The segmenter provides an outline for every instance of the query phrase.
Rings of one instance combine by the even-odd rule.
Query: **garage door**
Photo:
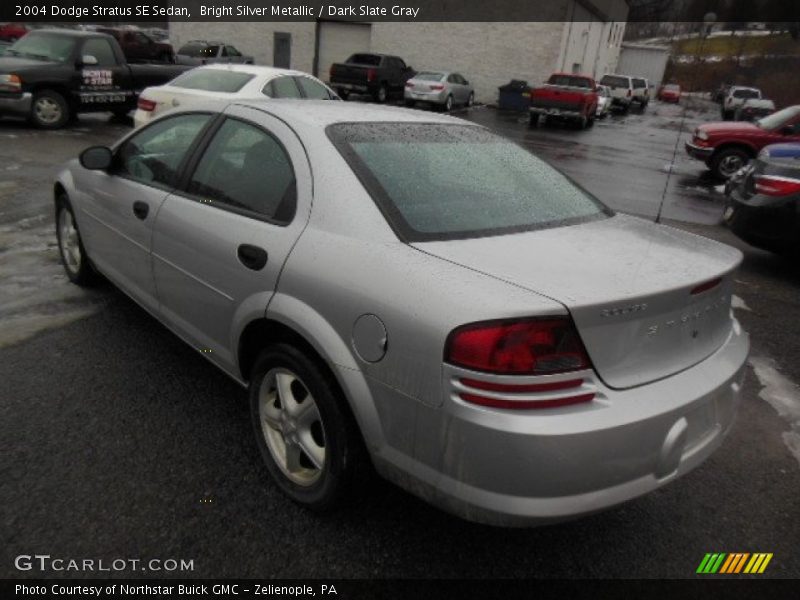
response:
[[[328,82],[330,67],[334,62],[342,62],[355,52],[366,52],[370,51],[371,35],[371,24],[328,22],[320,22],[318,62],[318,78]]]

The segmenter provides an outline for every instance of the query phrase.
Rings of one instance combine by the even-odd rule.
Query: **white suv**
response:
[[[644,78],[632,78],[633,86],[633,101],[638,102],[643,109],[648,105],[650,97],[650,90],[649,81]]]
[[[623,113],[627,113],[633,100],[634,94],[634,89],[633,78],[625,75],[611,74],[605,74],[600,81],[600,84],[608,87],[610,91],[611,101],[611,106],[620,108]]]
[[[737,109],[743,106],[746,101],[750,99],[761,99],[762,95],[760,90],[752,87],[736,86],[732,86],[729,90],[723,101],[721,109],[721,115],[723,120],[728,120],[733,118]]]

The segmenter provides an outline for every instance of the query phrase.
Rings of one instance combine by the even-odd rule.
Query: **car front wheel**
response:
[[[37,127],[44,129],[57,129],[63,127],[70,120],[70,111],[66,100],[60,93],[50,90],[45,90],[35,94],[33,98],[31,110],[30,119]]]
[[[317,362],[293,346],[286,344],[275,344],[262,351],[253,368],[249,389],[251,417],[259,450],[270,474],[281,490],[294,501],[310,509],[322,511],[334,508],[352,488],[351,484],[357,472],[365,468],[365,452],[356,425],[346,406],[333,376]]]
[[[715,176],[721,179],[728,179],[741,168],[746,165],[750,158],[748,154],[743,150],[736,148],[729,148],[721,150],[714,155],[710,161],[710,167]]]

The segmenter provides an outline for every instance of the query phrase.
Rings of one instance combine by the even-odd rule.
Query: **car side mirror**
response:
[[[99,62],[95,56],[86,54],[81,57],[81,66],[96,66]]]
[[[79,162],[85,169],[92,170],[107,170],[112,165],[113,155],[109,148],[105,146],[94,146],[84,150],[79,157]]]

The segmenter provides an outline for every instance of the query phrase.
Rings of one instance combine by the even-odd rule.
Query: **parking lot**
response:
[[[718,118],[713,104],[697,101],[693,109],[653,102],[645,111],[607,117],[585,131],[561,125],[528,129],[526,116],[483,107],[453,111],[453,115],[491,127],[548,159],[614,209],[652,219],[659,213],[667,224],[734,245],[745,253],[733,300],[737,315],[751,335],[751,364],[736,425],[719,452],[692,473],[654,493],[604,513],[568,523],[527,530],[506,530],[476,525],[451,517],[384,482],[369,480],[360,503],[331,516],[315,516],[295,506],[271,483],[253,440],[245,392],[108,283],[88,292],[69,284],[60,267],[53,228],[52,179],[61,164],[89,145],[110,143],[130,129],[129,124],[99,116],[84,117],[66,129],[46,133],[13,121],[0,121],[0,382],[0,426],[4,457],[0,487],[3,551],[0,573],[5,577],[25,576],[13,568],[13,557],[23,554],[102,558],[134,557],[194,559],[193,577],[618,577],[649,578],[692,577],[705,552],[774,552],[774,557],[763,577],[800,577],[797,546],[800,541],[800,353],[800,271],[795,263],[746,246],[720,225],[724,199],[720,185],[683,152],[683,139],[697,124]]]

